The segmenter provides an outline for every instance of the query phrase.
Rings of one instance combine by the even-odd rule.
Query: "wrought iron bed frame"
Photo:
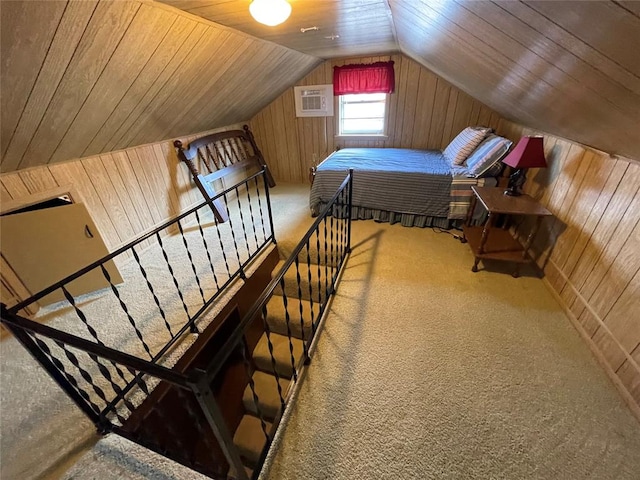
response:
[[[256,406],[260,403],[252,378],[255,368],[249,357],[245,334],[250,325],[262,316],[282,409],[269,432],[259,406],[257,411],[265,438],[265,447],[252,478],[257,477],[293,388],[311,357],[319,328],[350,250],[351,226],[351,200],[353,172],[349,173],[333,198],[300,242],[285,264],[204,369],[191,369],[182,373],[162,365],[160,361],[174,344],[188,332],[199,333],[196,322],[234,280],[245,277],[245,267],[271,243],[275,244],[267,170],[264,165],[259,172],[212,197],[206,196],[204,202],[90,265],[10,308],[1,305],[1,321],[92,422],[101,435],[113,432],[158,453],[214,478],[224,478],[231,475],[243,480],[248,479],[241,458],[212,391],[211,383],[229,357],[234,353],[241,352],[245,371]],[[243,234],[238,241],[231,225],[238,269],[232,273],[229,269],[228,256],[220,239],[220,248],[230,278],[217,290],[194,315],[190,316],[168,255],[163,246],[161,232],[179,229],[201,294],[202,290],[189,248],[185,239],[183,224],[188,217],[194,216],[214,276],[211,247],[206,242],[199,212],[207,208],[219,213],[221,206],[229,219],[229,199],[235,195],[239,207]],[[211,431],[231,468],[224,474],[215,474],[196,463],[180,443],[176,449],[169,449],[148,438],[133,435],[123,427],[127,415],[131,415],[140,404],[134,405],[132,398],[133,391],[139,393],[144,401],[161,381],[174,388],[188,412],[189,417],[206,442],[207,452],[213,447],[204,434]],[[66,286],[72,281],[93,269],[101,270],[139,340],[151,359],[147,360],[104,344]],[[142,273],[159,311],[172,339],[153,356],[140,330],[104,266],[106,262],[130,252]],[[158,242],[189,320],[173,335],[159,300],[145,271],[135,246],[152,239]],[[25,307],[57,289],[60,289],[93,341],[25,318],[19,312]],[[285,308],[293,377],[288,393],[281,390],[267,321],[267,304],[275,292],[281,293]],[[303,323],[301,259],[308,265],[308,287],[312,305],[314,300],[319,308],[316,316],[311,310],[312,334],[304,341],[304,356],[299,362],[294,358],[290,325],[296,315],[290,315],[287,305],[300,298],[299,319]],[[258,247],[251,253],[241,202],[241,190],[247,195],[252,228]],[[254,186],[263,234],[260,244],[250,192]],[[285,276],[292,268],[296,271],[297,293],[288,297]],[[261,183],[263,184],[268,222],[268,234],[261,198]],[[249,257],[241,262],[239,246],[243,240]],[[194,396],[201,411],[191,407],[190,396]],[[214,214],[215,228],[219,237],[220,219]],[[312,268],[312,259],[318,261],[316,269]],[[323,281],[320,269],[326,270]],[[171,422],[166,422],[167,428],[171,430]],[[105,393],[110,388],[114,394]]]

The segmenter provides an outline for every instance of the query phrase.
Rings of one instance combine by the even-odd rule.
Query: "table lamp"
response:
[[[519,196],[523,193],[520,190],[526,179],[526,169],[531,168],[545,168],[547,165],[544,155],[543,144],[543,137],[531,137],[527,136],[521,138],[514,149],[503,159],[503,163],[510,166],[515,171],[509,176],[508,188],[504,192],[505,195],[514,196]]]

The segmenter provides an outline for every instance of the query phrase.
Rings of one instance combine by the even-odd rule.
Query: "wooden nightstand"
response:
[[[525,194],[516,197],[504,195],[504,188],[498,187],[481,187],[473,186],[472,189],[475,195],[469,210],[466,223],[463,229],[464,234],[463,241],[468,242],[476,259],[471,271],[477,272],[480,260],[487,259],[513,262],[515,266],[513,276],[518,277],[520,264],[534,262],[528,252],[543,217],[553,214],[529,196]],[[530,232],[524,245],[514,238],[508,229],[498,228],[494,225],[498,215],[513,215],[536,216],[534,227]],[[472,226],[472,218],[478,199],[489,214],[483,226]]]

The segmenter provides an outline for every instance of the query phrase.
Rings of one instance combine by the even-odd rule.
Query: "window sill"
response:
[[[337,139],[354,139],[365,140],[369,139],[374,140],[384,139],[388,139],[388,135],[335,135],[336,140]]]

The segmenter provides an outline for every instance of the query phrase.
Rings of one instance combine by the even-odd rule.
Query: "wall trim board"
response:
[[[640,406],[633,397],[616,373],[611,367],[598,347],[584,329],[578,320],[560,296],[555,290],[545,276],[542,280],[544,285],[561,307],[566,316],[584,341],[588,346],[591,352],[606,374],[638,422],[640,424]],[[638,373],[640,376],[640,369]]]

